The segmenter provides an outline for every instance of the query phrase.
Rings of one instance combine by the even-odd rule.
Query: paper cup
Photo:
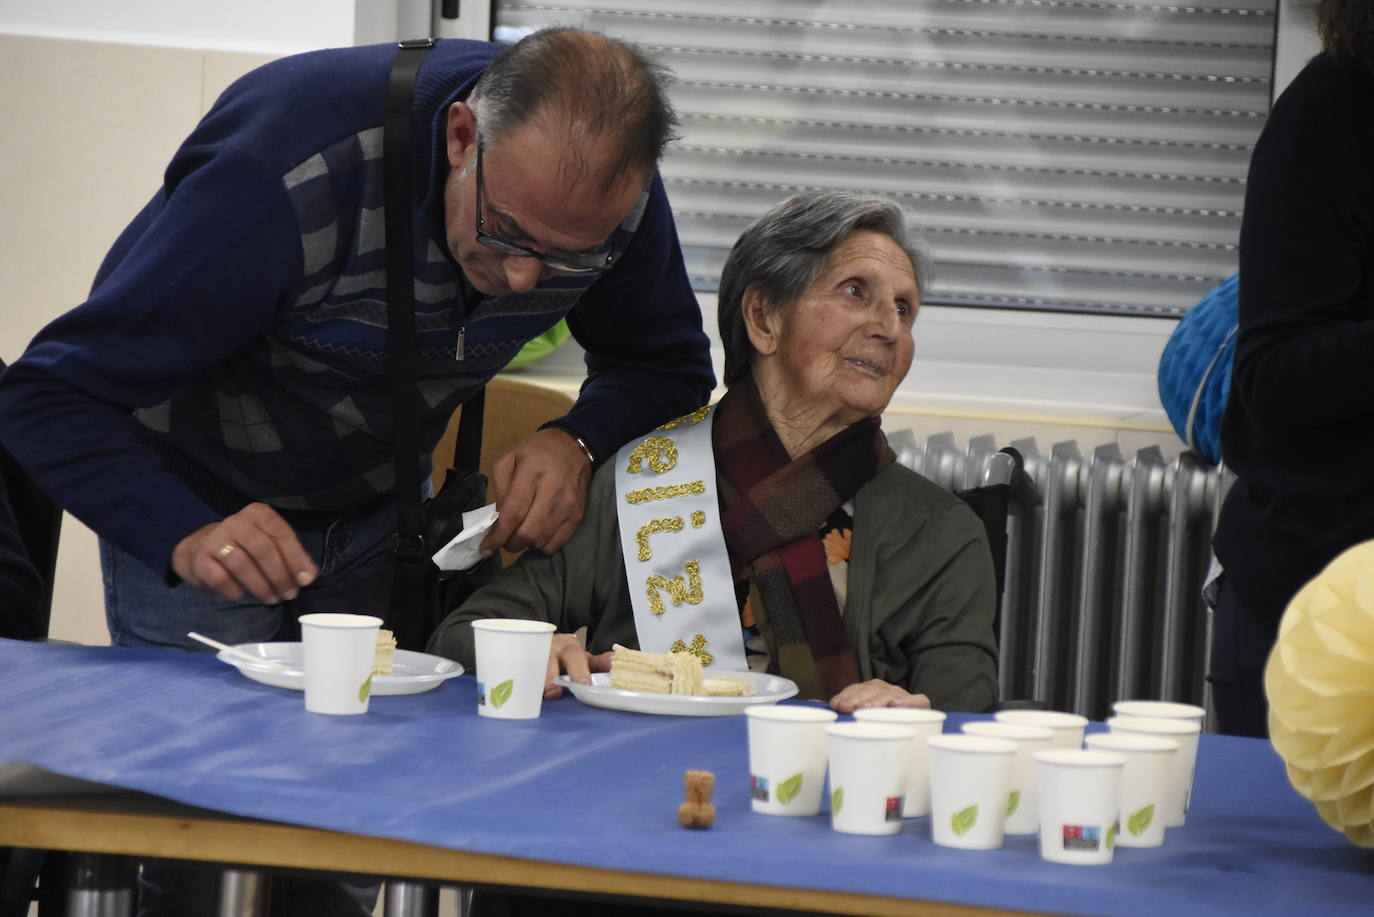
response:
[[[1033,766],[1033,756],[1035,752],[1055,747],[1055,734],[1049,728],[996,722],[977,721],[963,724],[964,734],[1008,740],[1017,743],[1018,749],[1013,770],[1004,833],[1011,835],[1030,835],[1039,831],[1038,791]]]
[[[815,815],[819,813],[828,755],[826,729],[839,716],[834,711],[817,707],[785,705],[760,705],[744,708],[747,720],[751,807],[754,812],[772,815]]]
[[[927,738],[931,735],[941,734],[946,716],[943,712],[925,709],[901,707],[858,708],[853,715],[856,721],[899,725],[913,730],[910,768],[903,809],[903,817],[916,817],[928,815],[930,811],[930,799]]]
[[[942,734],[927,738],[931,781],[931,831],[933,841],[939,845],[967,849],[993,849],[1002,846],[1009,795],[1017,748],[1016,742],[962,734]]]
[[[337,715],[354,715],[367,713],[378,634],[383,619],[374,616],[340,613],[312,613],[299,616],[302,639],[305,708],[308,712]]]
[[[1127,759],[1122,777],[1119,827],[1116,842],[1125,847],[1151,847],[1163,845],[1165,831],[1164,802],[1171,787],[1173,762],[1179,747],[1178,742],[1169,738],[1127,733],[1095,733],[1086,737],[1085,744],[1089,750],[1119,753]]]
[[[903,802],[909,775],[913,730],[903,726],[869,722],[832,723],[827,727],[831,826],[834,830],[846,833],[873,835],[895,834],[900,831],[903,815]]]
[[[478,712],[481,716],[512,719],[532,719],[540,715],[548,668],[551,640],[556,626],[552,623],[520,619],[482,619],[471,622],[474,630]]]
[[[1172,786],[1164,802],[1165,827],[1178,827],[1185,823],[1192,787],[1201,723],[1192,720],[1131,717],[1110,717],[1105,722],[1111,732],[1149,735],[1176,740],[1180,746],[1173,760]]]
[[[1190,704],[1152,700],[1121,700],[1113,703],[1112,708],[1114,715],[1121,717],[1126,716],[1190,720],[1202,723],[1206,715],[1206,710],[1202,707]]]
[[[1084,732],[1088,722],[1087,718],[1080,715],[1066,712],[1034,710],[1007,710],[997,712],[994,716],[995,721],[1013,724],[1037,726],[1051,729],[1055,735],[1055,748],[1081,749]]]
[[[1122,775],[1127,759],[1122,755],[1108,752],[1067,749],[1052,749],[1038,752],[1034,757],[1040,804],[1040,848],[1042,858],[1054,862],[1070,864],[1106,864],[1112,861],[1118,829]]]

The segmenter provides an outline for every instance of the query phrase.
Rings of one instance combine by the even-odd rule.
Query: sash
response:
[[[625,445],[615,456],[616,505],[623,557],[640,649],[652,652],[691,652],[718,670],[747,671],[743,637],[728,554],[721,526],[711,435],[714,407],[710,405],[663,425],[644,438]]]

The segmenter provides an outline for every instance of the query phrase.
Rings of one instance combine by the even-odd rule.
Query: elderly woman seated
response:
[[[575,682],[607,669],[614,644],[657,652],[694,651],[713,670],[766,670],[797,682],[802,697],[825,700],[842,713],[864,706],[930,706],[953,711],[982,711],[995,702],[994,575],[984,528],[960,499],[895,462],[878,419],[913,360],[913,325],[930,268],[898,207],[882,198],[816,191],[785,200],[743,232],[723,268],[718,309],[728,391],[721,400],[631,443],[594,475],[584,520],[570,541],[555,555],[527,554],[443,621],[429,649],[474,666],[473,619],[492,617],[533,618],[556,623],[546,696],[562,693],[552,681],[562,670]],[[586,650],[571,634],[586,626]]]

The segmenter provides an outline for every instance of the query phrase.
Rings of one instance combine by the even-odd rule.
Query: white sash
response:
[[[728,556],[723,535],[715,482],[715,465],[711,442],[713,404],[664,425],[645,437],[624,446],[615,457],[616,501],[623,556],[640,649],[653,652],[691,651],[719,670],[747,671],[742,631]]]

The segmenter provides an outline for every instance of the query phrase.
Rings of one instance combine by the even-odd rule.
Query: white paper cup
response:
[[[942,733],[946,713],[927,709],[903,707],[875,707],[857,709],[853,715],[856,721],[882,723],[904,726],[912,730],[910,769],[903,809],[903,817],[916,817],[928,815],[930,811],[930,798],[927,737]]]
[[[304,678],[304,698],[306,710],[313,713],[340,715],[353,715],[367,713],[378,633],[383,620],[376,616],[339,613],[312,613],[300,616]]]
[[[476,676],[478,680],[477,705],[479,715],[493,718],[524,719],[537,718],[540,714],[548,667],[551,639],[556,626],[552,623],[520,619],[482,619],[471,622],[475,638]]]
[[[1113,717],[1106,720],[1106,724],[1113,733],[1117,732],[1150,735],[1172,739],[1179,743],[1179,750],[1174,754],[1172,788],[1165,800],[1164,815],[1166,827],[1178,827],[1185,823],[1192,787],[1201,724],[1193,720],[1131,717]]]
[[[827,744],[826,727],[835,721],[838,715],[835,711],[817,707],[785,705],[758,705],[745,708],[747,722],[752,811],[764,814],[806,816],[819,814],[827,761]]]
[[[1011,835],[1030,835],[1039,831],[1038,793],[1033,764],[1033,756],[1035,752],[1055,747],[1055,733],[1046,727],[982,721],[976,721],[963,724],[963,732],[970,735],[1001,739],[1016,742],[1018,749],[1014,766],[1006,813],[1005,833]]]
[[[1051,729],[1055,735],[1055,748],[1081,749],[1084,732],[1088,722],[1087,718],[1077,714],[1057,711],[1029,710],[1007,710],[997,712],[994,716],[995,721],[1013,724],[1037,726]]]
[[[1085,738],[1085,744],[1089,750],[1112,752],[1125,755],[1126,763],[1122,777],[1119,826],[1116,842],[1125,847],[1151,847],[1163,845],[1165,831],[1164,802],[1172,786],[1172,768],[1180,744],[1173,739],[1132,733],[1093,733]]]
[[[1112,861],[1118,829],[1122,775],[1127,760],[1122,754],[1076,749],[1052,749],[1036,753],[1034,760],[1040,801],[1040,848],[1042,858],[1054,862],[1072,864],[1106,864]]]
[[[1007,806],[1017,750],[1016,742],[963,734],[942,734],[927,738],[931,781],[931,829],[933,841],[939,845],[967,849],[993,849],[1002,846]]]
[[[1120,700],[1113,703],[1112,707],[1114,715],[1159,718],[1192,720],[1202,724],[1207,712],[1203,707],[1191,704],[1154,700]]]
[[[871,722],[832,723],[827,727],[831,825],[834,830],[846,833],[873,835],[895,834],[900,831],[903,817],[903,802],[909,775],[913,732],[909,727]]]

